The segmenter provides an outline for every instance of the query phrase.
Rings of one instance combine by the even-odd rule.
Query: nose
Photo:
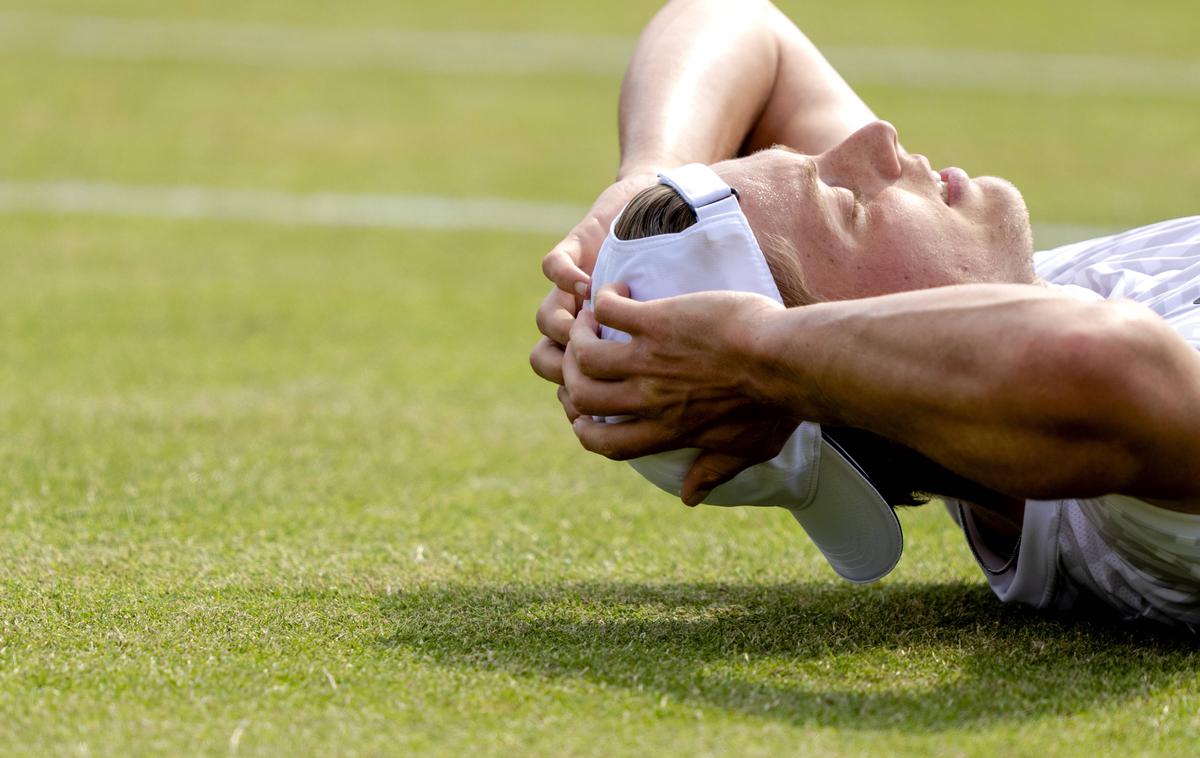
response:
[[[820,156],[818,163],[823,179],[856,189],[861,192],[870,192],[899,180],[902,174],[897,131],[893,125],[885,121],[876,121],[864,126],[849,136],[841,143]]]

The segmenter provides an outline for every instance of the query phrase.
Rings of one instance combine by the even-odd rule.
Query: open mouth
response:
[[[949,206],[953,206],[962,198],[968,187],[970,180],[969,176],[961,168],[951,167],[939,171],[940,189],[944,202]]]
[[[949,205],[950,185],[945,176],[947,170],[940,172],[933,170],[928,160],[924,155],[918,154],[913,154],[912,157],[916,159],[921,168],[926,171],[933,181],[944,202]]]

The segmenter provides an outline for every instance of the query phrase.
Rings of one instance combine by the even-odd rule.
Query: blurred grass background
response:
[[[936,508],[903,513],[908,553],[895,573],[872,588],[842,586],[783,512],[682,508],[620,467],[579,451],[548,388],[527,370],[533,310],[545,291],[537,263],[555,236],[474,230],[377,229],[6,211],[0,219],[0,748],[26,754],[507,752],[601,754],[677,753],[1154,754],[1191,752],[1200,729],[1194,641],[1096,621],[1046,618],[994,603],[954,528]],[[0,182],[87,181],[134,185],[505,198],[586,206],[616,170],[615,107],[622,53],[654,10],[645,3],[185,2],[48,0],[0,4]],[[1200,188],[1196,75],[1198,11],[1192,2],[978,4],[874,1],[849,5],[781,4],[821,46],[1075,54],[1160,69],[1181,88],[1046,93],[1024,80],[1005,91],[975,91],[934,78],[921,84],[858,83],[867,102],[933,163],[1010,177],[1024,191],[1041,229],[1118,228],[1193,213]],[[356,33],[393,30],[482,33],[476,60],[449,74],[392,66],[331,67],[319,57],[275,64],[101,54],[62,30],[122,20],[216,21],[217,35],[246,27]],[[518,75],[488,68],[498,32],[548,35],[606,55],[592,71],[562,67]]]

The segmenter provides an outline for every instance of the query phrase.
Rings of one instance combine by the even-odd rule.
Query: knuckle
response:
[[[608,458],[615,461],[626,461],[634,457],[628,450],[616,446],[610,445],[607,450],[603,453],[604,457]]]
[[[581,373],[589,376],[593,374],[595,369],[595,361],[594,352],[586,346],[573,341],[572,346],[573,354],[576,365]]]
[[[581,415],[570,400],[569,394],[564,386],[559,386],[557,393],[557,398],[561,405],[569,420],[573,422],[577,417]]]
[[[577,252],[573,256],[572,251],[577,251],[580,245],[579,234],[575,229],[571,232],[542,258],[542,271],[545,276],[552,281],[556,281],[558,275],[574,266]]]
[[[530,354],[529,359],[530,365],[535,374],[542,378],[559,385],[563,383],[561,360],[555,353],[553,347],[543,337],[543,342],[539,343]]]
[[[709,484],[721,480],[724,476],[724,468],[710,461],[702,461],[695,464],[698,477],[703,484]]]
[[[577,435],[581,445],[590,452],[612,460],[620,461],[629,459],[624,449],[613,436],[613,430],[609,424],[600,423],[588,425],[578,431]]]
[[[583,430],[578,435],[578,439],[582,447],[589,452],[597,454],[603,455],[601,447],[594,434],[587,430]]]
[[[563,385],[563,389],[565,392],[565,397],[577,408],[581,408],[581,391],[576,382]]]
[[[538,329],[548,340],[556,345],[561,349],[569,344],[572,326],[575,320],[568,312],[560,309],[539,315],[538,322]]]
[[[635,395],[640,404],[650,408],[658,409],[660,415],[671,404],[669,394],[662,381],[654,377],[640,377],[635,386]]]
[[[577,387],[571,388],[567,388],[566,398],[574,409],[581,414],[591,414],[596,410],[590,399],[585,391]]]
[[[592,452],[612,460],[619,461],[626,459],[622,456],[619,448],[609,439],[594,439],[590,441],[591,447],[587,448]]]

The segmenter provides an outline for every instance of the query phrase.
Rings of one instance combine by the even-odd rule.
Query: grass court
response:
[[[652,11],[648,3],[196,0],[0,0],[0,753],[39,755],[463,755],[1179,755],[1193,753],[1200,733],[1200,662],[1195,639],[1110,623],[1042,616],[995,602],[953,525],[937,505],[903,512],[907,555],[888,579],[866,588],[840,582],[784,510],[686,509],[620,466],[588,455],[577,446],[550,389],[528,370],[535,306],[546,291],[538,261],[616,171],[615,106],[624,56]],[[853,4],[781,4],[846,70],[869,104],[934,164],[1008,176],[1025,192],[1042,243],[1196,213],[1200,187],[1200,13],[1192,0],[967,3],[867,0]],[[1004,52],[991,80],[965,63],[901,77],[921,51]],[[530,220],[507,230],[479,219],[504,202],[520,201]],[[310,217],[303,203],[332,192],[328,217]],[[231,192],[269,193],[253,202],[220,203]],[[433,209],[405,217],[417,197]],[[181,186],[200,195],[162,200]]]

